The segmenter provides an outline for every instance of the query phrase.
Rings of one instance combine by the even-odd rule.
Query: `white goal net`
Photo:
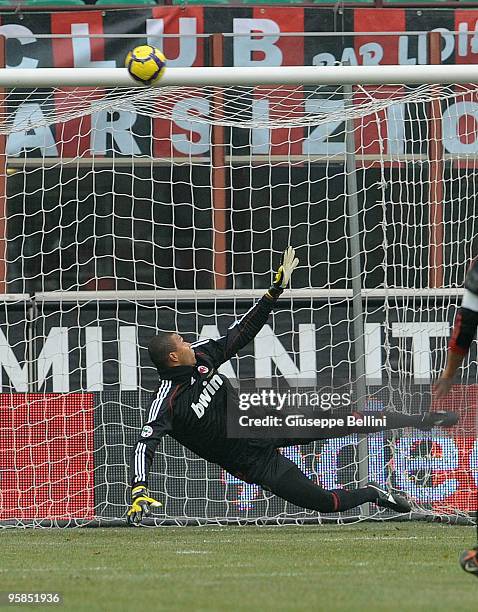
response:
[[[327,440],[283,451],[311,478],[326,488],[355,487],[368,478],[408,492],[416,500],[416,516],[463,518],[475,510],[478,451],[475,428],[478,393],[475,345],[449,398],[438,407],[431,396],[431,382],[444,365],[447,345],[468,264],[477,251],[478,87],[459,85],[319,87],[299,86],[123,88],[6,89],[0,99],[0,150],[0,243],[5,254],[0,339],[2,381],[1,406],[0,525],[54,525],[115,522],[125,518],[129,495],[128,460],[158,378],[144,348],[158,330],[177,330],[188,339],[218,336],[268,288],[284,247],[294,245],[301,262],[292,282],[260,336],[222,369],[232,380],[271,381],[329,390],[351,388],[361,406],[412,413],[444,406],[461,412],[461,424],[450,432],[408,430]],[[155,523],[342,521],[368,517],[389,518],[374,506],[327,517],[298,508],[234,477],[166,438],[158,449],[150,479],[150,488],[164,504],[156,515]]]

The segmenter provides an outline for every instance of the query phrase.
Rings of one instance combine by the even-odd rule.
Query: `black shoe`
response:
[[[407,513],[411,511],[412,507],[408,500],[402,495],[395,493],[393,493],[382,487],[378,483],[371,481],[373,482],[369,482],[368,486],[377,492],[377,499],[373,502],[380,507],[388,508],[400,513]]]
[[[456,425],[459,421],[459,417],[458,413],[452,412],[438,411],[433,412],[425,413],[422,417],[421,423],[418,427],[422,430],[429,430],[436,426],[446,428],[452,427]]]
[[[478,577],[478,546],[473,549],[464,551],[460,556],[459,562],[463,570],[469,573],[471,573]]]

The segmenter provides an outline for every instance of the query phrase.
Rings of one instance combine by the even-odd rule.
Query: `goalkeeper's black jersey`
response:
[[[133,485],[147,484],[148,475],[156,448],[162,436],[168,434],[201,457],[218,464],[232,473],[246,478],[252,469],[259,449],[264,445],[264,441],[226,438],[226,419],[228,402],[237,401],[236,392],[226,377],[218,373],[217,368],[253,339],[266,322],[276,300],[267,293],[238,321],[228,329],[226,335],[216,340],[203,340],[193,344],[197,362],[195,366],[176,366],[160,372],[161,381],[157,392],[151,403],[146,421],[132,455],[131,472]]]

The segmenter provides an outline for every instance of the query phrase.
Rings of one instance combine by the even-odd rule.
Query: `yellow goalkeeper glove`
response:
[[[297,266],[299,262],[298,258],[295,257],[295,251],[290,245],[284,252],[282,263],[274,277],[272,285],[269,292],[274,298],[280,295],[287,286],[290,280],[292,273]]]
[[[141,524],[143,517],[148,517],[151,513],[151,508],[156,507],[161,507],[162,503],[150,497],[147,487],[142,486],[138,486],[132,489],[132,503],[127,515],[127,524],[137,526]]]

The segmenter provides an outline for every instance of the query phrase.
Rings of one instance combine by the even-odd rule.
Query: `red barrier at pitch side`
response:
[[[0,519],[39,519],[60,520],[76,518],[87,519],[94,517],[93,444],[94,414],[93,394],[85,393],[64,394],[0,394],[0,441],[1,469],[0,492],[1,497]]]

